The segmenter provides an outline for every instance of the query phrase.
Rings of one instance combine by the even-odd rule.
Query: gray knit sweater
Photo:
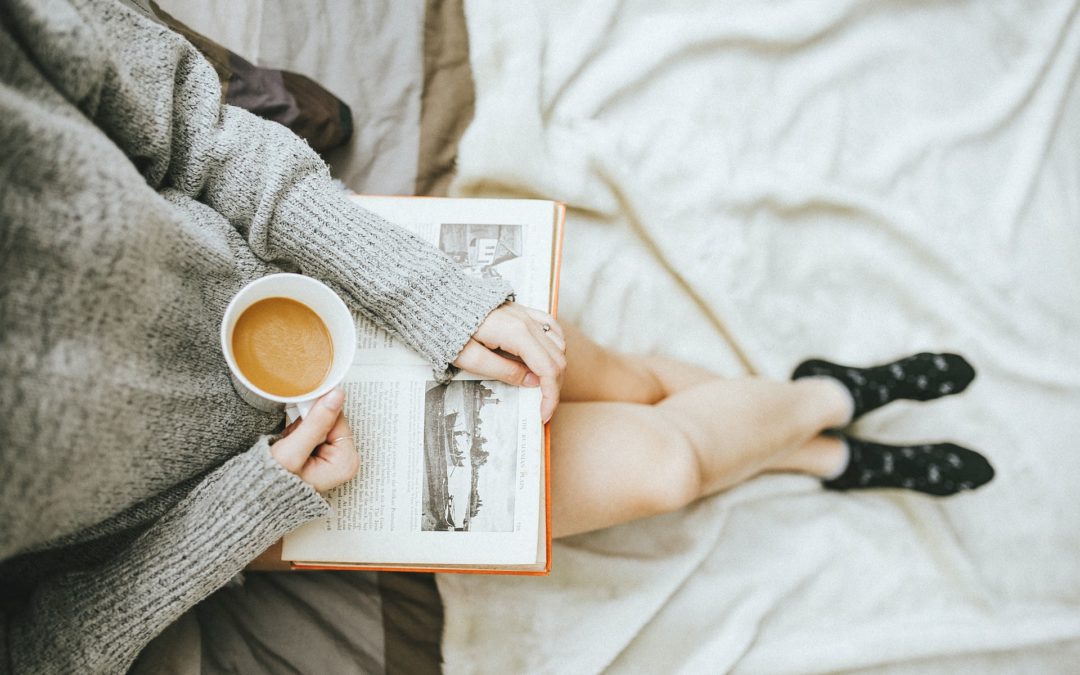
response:
[[[509,288],[467,278],[441,253],[344,199],[333,186],[324,165],[306,145],[282,127],[220,103],[216,74],[189,44],[136,12],[109,0],[0,0],[0,669],[21,672],[123,672],[149,638],[231,577],[282,534],[328,509],[323,498],[270,458],[267,437],[282,420],[247,406],[232,389],[218,343],[219,322],[229,298],[248,281],[279,270],[299,271],[329,283],[356,309],[365,312],[430,359],[437,369],[445,368],[489,311],[506,299]]]

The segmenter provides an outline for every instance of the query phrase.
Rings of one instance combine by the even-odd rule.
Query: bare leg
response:
[[[553,535],[565,536],[678,509],[701,497],[719,492],[764,472],[799,472],[830,480],[829,488],[902,487],[940,496],[980,486],[993,478],[993,467],[983,455],[951,443],[900,447],[822,435],[823,430],[846,425],[857,408],[855,392],[835,377],[805,377],[789,383],[753,378],[726,380],[693,365],[655,357],[629,357],[604,349],[570,327],[567,331],[567,366],[562,405],[552,421]],[[949,359],[966,364],[966,381],[946,381],[955,393],[972,380],[973,370],[959,355],[926,353],[862,371],[876,373],[931,360],[936,371],[946,372]],[[920,393],[900,387],[902,399],[927,400]],[[912,382],[891,382],[910,387]]]
[[[833,478],[842,471],[848,461],[848,451],[843,441],[833,436],[819,435],[793,451],[779,456],[776,462],[766,470],[770,472],[802,473],[825,479]]]
[[[627,356],[596,344],[572,325],[563,324],[569,366],[565,372],[561,395],[562,402],[601,401],[618,401],[654,404],[675,392],[716,379],[718,375],[698,366],[666,357],[640,356]]]
[[[828,478],[843,467],[845,448],[839,440],[819,436],[822,430],[845,423],[852,409],[849,395],[836,383],[820,379],[780,382],[754,378],[724,380],[704,368],[662,357],[629,357],[601,347],[573,327],[564,325],[569,363],[564,380],[561,405],[552,421],[553,525],[555,536],[563,536],[675,510],[705,495],[716,493],[766,471],[801,472]]]
[[[834,439],[817,439],[822,430],[846,422],[852,403],[841,387],[827,380],[809,379],[786,383],[746,377],[734,380],[713,379],[671,394],[655,404],[599,401],[562,404],[552,421],[552,489],[553,527],[555,536],[564,536],[675,510],[703,496],[722,491],[763,472],[777,470],[802,471],[824,476],[837,470],[827,460],[843,450]]]

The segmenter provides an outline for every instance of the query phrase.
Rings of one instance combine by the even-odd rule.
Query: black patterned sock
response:
[[[962,356],[951,354],[918,353],[888,364],[864,368],[845,366],[818,359],[805,361],[796,368],[792,376],[792,380],[810,377],[830,377],[840,382],[850,393],[854,402],[853,419],[897,399],[924,401],[962,392],[975,377],[975,370]]]
[[[994,469],[984,456],[974,451],[949,443],[896,446],[877,443],[840,435],[850,451],[848,464],[840,475],[832,479],[822,481],[825,488],[839,491],[873,488],[902,488],[939,496],[948,496],[964,490],[972,490],[990,481],[994,475]]]

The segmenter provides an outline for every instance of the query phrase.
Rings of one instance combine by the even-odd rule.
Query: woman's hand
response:
[[[341,411],[344,403],[344,392],[339,386],[319,399],[304,418],[297,421],[287,427],[282,438],[271,445],[270,450],[272,455],[284,468],[298,476],[318,491],[323,493],[352,479],[357,473],[359,466],[359,457],[354,447],[351,431]]]
[[[543,420],[548,422],[559,402],[561,382],[566,363],[563,331],[554,318],[548,314],[513,303],[507,303],[491,311],[452,364],[473,373],[515,385],[541,388],[543,398],[541,409]]]
[[[322,494],[354,478],[359,468],[359,457],[354,448],[351,431],[341,411],[344,403],[344,392],[339,386],[318,400],[306,417],[295,421],[286,428],[281,438],[270,446],[271,455],[288,471],[297,475]],[[282,541],[278,541],[248,565],[246,569],[254,571],[289,571],[292,565],[281,560]]]

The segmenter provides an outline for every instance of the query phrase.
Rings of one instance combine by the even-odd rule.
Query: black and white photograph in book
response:
[[[429,380],[425,400],[424,458],[425,474],[422,496],[422,531],[476,532],[513,532],[514,524],[518,451],[518,389],[500,382],[463,380],[443,385]]]
[[[464,267],[467,273],[484,278],[491,277],[505,278],[514,276],[513,268],[522,264],[523,248],[522,225],[462,224],[441,224],[439,247],[452,258]]]

